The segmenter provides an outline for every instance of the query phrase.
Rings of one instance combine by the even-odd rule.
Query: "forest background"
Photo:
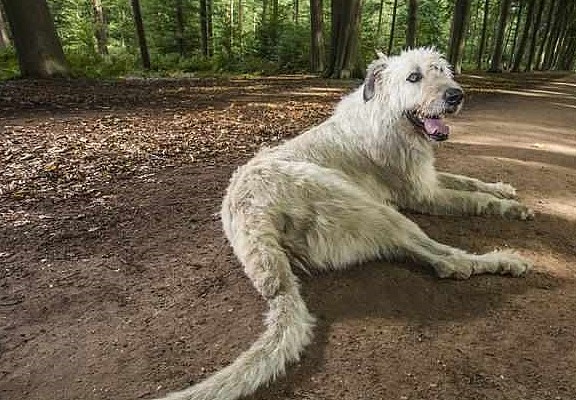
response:
[[[576,2],[570,0],[218,0],[2,0],[3,8],[0,14],[0,78],[11,78],[16,76],[43,77],[57,76],[114,77],[135,75],[186,76],[210,75],[223,73],[264,75],[311,72],[334,78],[361,77],[367,61],[373,58],[375,48],[392,55],[407,47],[433,46],[446,53],[456,70],[524,71],[541,70],[574,70],[576,61]]]

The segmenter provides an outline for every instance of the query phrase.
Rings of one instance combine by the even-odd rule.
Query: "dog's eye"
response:
[[[407,81],[414,83],[419,82],[423,77],[421,73],[417,72],[413,72],[407,77]]]

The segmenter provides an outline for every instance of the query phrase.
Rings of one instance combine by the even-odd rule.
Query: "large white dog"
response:
[[[432,266],[440,277],[466,278],[479,273],[506,273],[518,276],[527,271],[529,263],[509,251],[475,255],[434,241],[397,210],[404,209],[433,214],[468,215],[495,215],[521,219],[532,218],[532,211],[513,199],[516,190],[504,183],[485,183],[475,179],[435,171],[432,143],[447,139],[449,131],[442,118],[445,114],[459,111],[463,98],[462,88],[453,80],[449,64],[432,49],[418,49],[403,52],[400,56],[387,58],[382,55],[369,66],[364,84],[342,100],[329,120],[278,147],[261,151],[247,164],[239,168],[232,178],[222,206],[222,218],[225,232],[247,274],[260,294],[268,300],[270,309],[266,322],[266,330],[256,342],[230,365],[204,381],[180,392],[170,394],[164,399],[230,400],[253,393],[260,385],[283,373],[287,363],[298,360],[302,350],[311,340],[314,321],[301,297],[293,268],[337,269],[377,258],[412,260]]]

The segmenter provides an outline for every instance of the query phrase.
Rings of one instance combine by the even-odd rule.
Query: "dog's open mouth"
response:
[[[424,133],[426,137],[430,140],[437,141],[443,141],[448,139],[449,133],[449,127],[443,122],[442,115],[429,116],[423,117],[419,116],[416,112],[410,111],[405,113],[406,116],[411,123],[419,130]]]

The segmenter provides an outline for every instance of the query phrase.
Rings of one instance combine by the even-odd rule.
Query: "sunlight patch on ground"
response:
[[[492,93],[508,94],[527,97],[536,97],[557,99],[558,97],[568,99],[572,99],[576,100],[576,96],[571,95],[563,93],[556,93],[550,94],[544,93],[547,91],[528,90],[520,91],[516,90],[498,89],[490,89],[491,94]]]
[[[571,108],[576,109],[576,105],[561,103],[553,102],[549,102],[549,104],[552,104],[558,106],[567,108]]]
[[[573,128],[548,127],[531,124],[515,122],[495,121],[482,121],[478,122],[474,119],[475,122],[461,122],[457,124],[457,131],[450,141],[464,144],[487,145],[499,146],[526,149],[535,149],[569,155],[576,155],[576,136]],[[483,132],[482,135],[476,135],[468,132]]]
[[[576,83],[561,82],[557,81],[555,82],[549,82],[548,84],[552,85],[565,86],[572,87],[576,87]]]
[[[538,201],[539,207],[546,213],[557,216],[570,221],[576,221],[576,205],[573,197],[554,197],[542,199]]]

